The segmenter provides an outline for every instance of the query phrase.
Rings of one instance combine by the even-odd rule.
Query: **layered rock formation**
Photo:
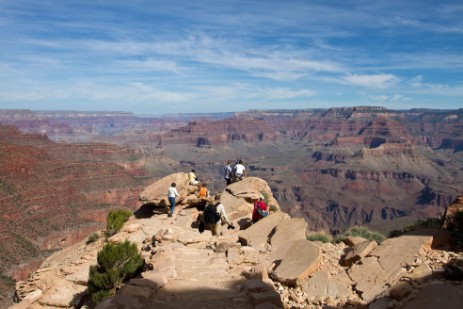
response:
[[[440,230],[422,230],[412,234],[390,239],[378,244],[359,238],[345,239],[345,243],[325,244],[306,240],[307,223],[300,219],[293,218],[278,210],[251,226],[243,226],[238,223],[250,220],[250,213],[235,216],[236,230],[223,229],[223,236],[213,237],[208,230],[201,234],[193,227],[200,212],[199,208],[182,202],[172,218],[149,207],[140,208],[119,233],[107,240],[113,244],[128,240],[136,243],[148,266],[141,275],[126,282],[114,296],[97,305],[96,309],[111,308],[322,308],[328,307],[357,308],[443,308],[461,308],[463,296],[462,285],[445,279],[443,268],[450,258],[461,257],[462,252],[450,251],[449,236]],[[103,244],[102,239],[94,243],[80,243],[53,255],[26,281],[17,283],[16,296],[20,302],[10,309],[59,307],[70,308],[91,307],[86,290],[89,265],[96,264],[96,257]],[[246,179],[225,189],[237,202],[227,209],[231,212],[255,199],[255,193],[267,188],[265,181],[258,179]],[[161,203],[153,188],[165,181],[164,179],[146,189],[141,196],[151,207]],[[185,175],[176,174],[169,177],[181,182]],[[181,189],[183,202],[192,193]]]
[[[86,161],[83,166],[94,170],[102,169],[106,180],[125,172],[137,180],[159,179],[169,174],[196,168],[199,177],[215,193],[222,190],[224,182],[220,174],[221,167],[228,160],[244,159],[249,175],[266,179],[282,210],[291,216],[304,218],[311,230],[326,229],[335,233],[353,225],[376,224],[386,233],[406,220],[441,215],[460,192],[463,181],[461,150],[463,114],[461,110],[424,110],[394,111],[374,107],[353,107],[347,108],[300,110],[250,111],[231,115],[172,115],[162,118],[138,117],[125,113],[34,112],[30,111],[0,111],[0,122],[18,126],[24,132],[41,133],[33,138],[21,138],[23,145],[13,150],[24,153],[20,162],[12,155],[6,156],[12,163],[4,164],[3,173],[25,180],[37,171],[30,166],[49,158],[60,161]],[[42,201],[48,203],[60,197],[79,195],[93,201],[118,201],[122,204],[127,191],[96,190],[86,187],[84,194],[78,194],[64,185],[65,194],[48,192],[41,194]],[[79,172],[79,164],[70,164],[51,169],[51,175],[78,183],[85,187],[87,177],[92,178],[91,186],[99,187],[100,183],[91,175]],[[84,144],[74,146],[71,151],[62,151],[61,146],[50,142],[44,134],[49,135],[52,140],[79,142],[100,142],[127,146],[123,148],[106,145]],[[21,219],[22,214],[12,213],[6,216],[12,221]],[[87,216],[104,218],[104,213],[84,212]],[[57,240],[52,238],[50,248],[60,247]],[[12,188],[10,183],[2,185],[6,193]],[[112,169],[107,169],[107,162],[117,163]],[[35,181],[39,191],[44,189],[39,181]],[[9,203],[15,203],[10,195],[5,196]],[[65,177],[67,171],[78,176]],[[10,146],[17,137],[7,140]]]
[[[51,253],[80,241],[93,231],[101,229],[108,213],[112,209],[123,207],[134,209],[139,207],[138,196],[143,186],[143,182],[133,176],[145,174],[143,167],[135,168],[131,165],[137,157],[143,157],[138,153],[130,149],[124,149],[109,145],[68,145],[51,142],[46,136],[20,133],[16,128],[0,126],[0,268],[2,283],[9,282],[10,278],[25,280],[29,272],[34,269]],[[2,289],[2,300],[11,304],[11,297],[5,295],[13,291],[11,286],[7,289]],[[130,167],[123,167],[126,161]]]
[[[283,208],[294,215],[302,216],[309,222],[320,228],[342,229],[350,225],[394,219],[402,216],[423,217],[442,214],[448,203],[454,199],[463,180],[461,171],[462,110],[423,110],[395,111],[377,107],[348,107],[344,108],[293,110],[255,110],[243,113],[216,115],[172,115],[162,118],[143,118],[124,113],[33,112],[29,111],[0,111],[0,122],[16,125],[23,130],[48,134],[53,140],[92,141],[130,145],[146,152],[154,152],[168,159],[173,159],[169,166],[199,167],[204,178],[216,191],[221,187],[216,184],[220,181],[219,168],[226,160],[240,158],[244,159],[253,175],[266,178]],[[157,165],[157,155],[147,156],[143,175],[139,165],[133,163],[132,168],[142,175],[161,177],[173,172]],[[319,187],[331,189],[322,195],[312,189]],[[337,205],[346,216],[333,212],[333,205]],[[63,128],[70,128],[69,134]]]

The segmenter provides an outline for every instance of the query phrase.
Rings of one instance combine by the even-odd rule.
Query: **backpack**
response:
[[[217,223],[221,218],[219,211],[218,213],[216,207],[212,205],[207,205],[204,211],[203,215],[203,219],[206,224],[217,224]]]

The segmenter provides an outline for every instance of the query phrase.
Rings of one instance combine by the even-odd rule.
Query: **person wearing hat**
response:
[[[254,203],[254,207],[252,215],[252,220],[253,224],[257,222],[263,218],[268,215],[267,205],[265,203],[264,198],[262,195],[257,202]]]

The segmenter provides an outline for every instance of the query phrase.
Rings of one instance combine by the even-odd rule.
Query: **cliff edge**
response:
[[[186,173],[171,174],[148,187],[139,195],[144,204],[125,224],[122,230],[108,239],[109,243],[119,243],[128,240],[137,244],[147,267],[141,275],[124,283],[114,296],[105,300],[96,306],[92,305],[87,290],[89,266],[97,264],[97,255],[106,241],[102,238],[92,243],[84,241],[52,255],[25,281],[16,283],[16,300],[21,301],[10,308],[121,308],[346,308],[463,308],[463,286],[459,280],[450,280],[444,276],[444,266],[452,259],[462,258],[462,252],[451,251],[449,234],[440,229],[428,229],[386,240],[380,244],[361,238],[349,238],[338,244],[307,241],[308,224],[302,219],[291,217],[280,210],[266,182],[260,178],[250,177],[226,187],[221,194],[221,201],[237,229],[222,228],[223,235],[214,238],[209,230],[200,233],[197,228],[198,218],[206,201],[195,196],[196,187],[188,185]],[[252,205],[263,193],[273,206],[271,214],[255,224],[251,224]],[[182,200],[171,218],[165,213],[167,186],[175,181]]]

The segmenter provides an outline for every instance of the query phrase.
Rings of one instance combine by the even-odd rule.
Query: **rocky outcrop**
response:
[[[322,306],[341,307],[354,306],[358,307],[369,306],[375,308],[403,306],[407,308],[441,306],[448,308],[458,308],[462,306],[461,299],[462,291],[459,286],[445,279],[441,270],[448,260],[458,257],[458,253],[438,249],[448,247],[448,238],[439,230],[424,230],[396,238],[389,239],[380,244],[356,238],[345,239],[346,243],[353,245],[350,249],[343,243],[336,244],[312,242],[305,239],[307,224],[299,219],[290,217],[279,210],[251,226],[233,230],[223,229],[223,235],[215,238],[207,230],[201,234],[191,224],[200,213],[197,208],[179,204],[179,212],[172,217],[162,214],[153,214],[141,218],[131,217],[120,232],[107,240],[114,243],[129,240],[137,245],[146,264],[145,270],[140,276],[127,281],[115,295],[98,304],[95,309],[114,308],[196,308],[211,304],[216,308],[297,308]],[[10,309],[26,308],[75,307],[91,306],[86,290],[89,266],[96,263],[97,252],[102,248],[104,240],[92,243],[82,242],[52,255],[26,281],[17,283],[16,297],[20,302]],[[444,299],[426,301],[431,291],[439,291],[449,296]],[[254,195],[236,194],[244,191],[235,189],[235,198],[245,201]],[[356,260],[346,264],[340,262],[353,255]],[[265,182],[261,180],[251,179],[249,184]],[[250,217],[250,213],[238,220]]]
[[[444,216],[444,227],[457,224],[455,216],[458,213],[463,213],[463,196],[461,196],[456,198],[454,202],[447,207]]]
[[[0,111],[0,123],[16,125],[24,132],[46,134],[53,140],[80,142],[101,142],[129,146],[138,151],[127,151],[128,160],[119,164],[132,175],[159,179],[173,172],[197,166],[214,191],[221,190],[219,168],[227,160],[246,159],[251,175],[267,179],[282,208],[291,215],[303,217],[312,225],[321,228],[344,229],[351,225],[380,221],[386,222],[403,216],[424,217],[440,215],[457,194],[462,175],[452,172],[462,167],[458,155],[461,147],[463,118],[461,110],[389,110],[380,107],[358,106],[326,109],[280,110],[255,110],[239,113],[200,115],[170,115],[161,118],[137,117],[128,113],[112,112],[87,113],[67,112]],[[84,146],[75,147],[75,156],[90,160],[94,159],[91,148]],[[333,204],[339,204],[341,212],[333,212],[329,210]],[[24,173],[29,169],[21,165]],[[161,155],[165,162],[158,162]],[[102,146],[97,152],[105,152]]]

